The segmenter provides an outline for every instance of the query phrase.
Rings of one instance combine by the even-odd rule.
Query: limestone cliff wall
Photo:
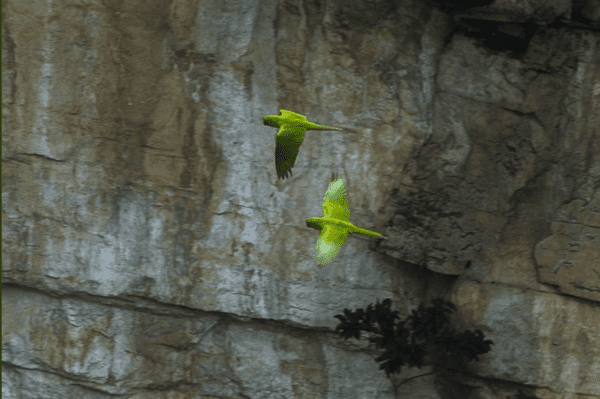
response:
[[[571,399],[600,398],[600,6],[597,1],[498,1],[471,9],[450,1],[304,1],[270,0],[205,1],[178,0],[82,1],[6,0],[2,14],[2,396],[8,398],[370,398],[495,399],[518,398]],[[434,297],[443,297],[457,305],[456,321],[464,328],[480,328],[496,345],[478,361],[452,372],[438,373],[432,365],[387,379],[374,360],[377,354],[363,342],[339,339],[333,315],[389,297],[402,315]],[[353,223],[389,236],[388,241],[349,237],[338,256],[326,268],[316,268],[316,231],[305,226],[307,216],[322,216],[321,201],[332,174],[345,179]],[[275,129],[262,124],[262,117],[288,108],[317,123],[344,128],[345,132],[307,132],[291,178],[278,181],[274,165]]]

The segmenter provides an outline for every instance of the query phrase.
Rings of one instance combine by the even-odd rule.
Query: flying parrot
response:
[[[329,184],[328,189],[323,198],[323,218],[315,217],[309,217],[306,221],[307,226],[321,231],[320,235],[317,242],[317,265],[320,267],[328,264],[339,252],[349,233],[362,235],[372,237],[387,239],[387,238],[378,233],[357,227],[350,223],[350,211],[344,185],[342,179],[337,179]]]
[[[308,130],[343,130],[333,127],[320,125],[307,121],[306,117],[288,110],[281,109],[281,116],[273,115],[268,115],[263,117],[264,125],[279,128],[276,138],[275,161],[278,178],[283,179],[287,178],[288,174],[292,175],[292,171],[299,149],[304,137],[304,133]]]

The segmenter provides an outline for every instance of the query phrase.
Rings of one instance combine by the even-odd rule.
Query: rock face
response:
[[[577,399],[600,398],[600,39],[595,1],[516,2],[499,0],[485,7],[431,4],[415,0],[293,2],[261,0],[201,1],[53,2],[10,0],[3,2],[2,47],[2,313],[2,396],[8,398],[368,398],[497,399],[514,398]],[[482,330],[496,345],[478,361],[441,372],[434,364],[419,370],[407,368],[389,380],[378,368],[373,350],[360,341],[343,341],[334,333],[335,315],[389,296],[403,315],[433,297],[444,297],[457,305],[457,324]],[[321,200],[333,173],[345,180],[353,224],[387,235],[387,241],[349,237],[338,256],[325,269],[316,268],[317,232],[305,226],[307,216],[321,216]],[[262,124],[262,117],[284,108],[303,114],[312,122],[345,128],[343,132],[307,132],[291,178],[278,181],[274,164],[275,130]]]

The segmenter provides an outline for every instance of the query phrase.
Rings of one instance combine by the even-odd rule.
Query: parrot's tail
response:
[[[344,130],[340,128],[339,128],[322,125],[314,125],[316,126],[310,129],[311,130]]]
[[[387,239],[388,238],[380,234],[369,230],[356,227],[354,227],[349,229],[349,233],[354,234],[377,238]]]

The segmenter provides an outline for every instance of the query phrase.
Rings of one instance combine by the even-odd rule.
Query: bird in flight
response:
[[[307,226],[321,231],[317,243],[317,265],[320,267],[328,264],[339,252],[349,233],[350,234],[357,234],[369,237],[388,239],[379,233],[357,227],[350,223],[350,211],[344,184],[342,179],[336,179],[329,184],[328,189],[323,198],[323,211],[324,217],[309,217],[306,221]]]
[[[316,124],[308,121],[305,116],[291,111],[282,109],[280,116],[276,115],[266,115],[263,119],[264,125],[279,128],[276,138],[275,161],[278,178],[283,179],[287,178],[288,174],[292,176],[292,171],[299,149],[304,137],[304,133],[308,130],[344,130],[333,127]]]

